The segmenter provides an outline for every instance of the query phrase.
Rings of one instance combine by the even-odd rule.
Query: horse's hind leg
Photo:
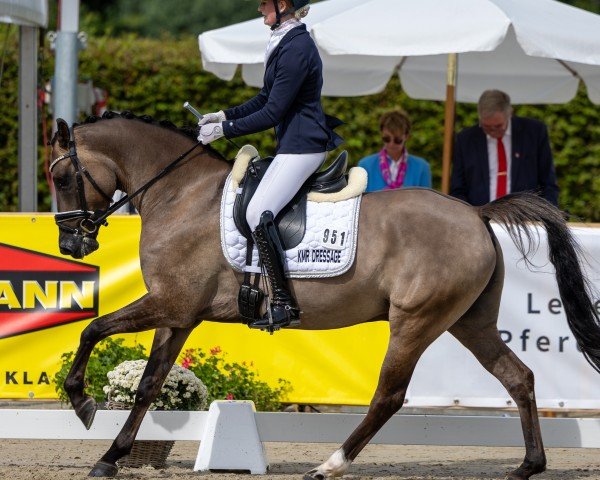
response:
[[[137,332],[168,325],[163,311],[160,307],[160,302],[154,302],[151,296],[148,295],[117,311],[98,318],[91,322],[82,332],[79,346],[74,359],[73,364],[65,381],[64,386],[74,410],[85,426],[89,429],[93,421],[97,406],[95,400],[84,393],[84,382],[87,363],[95,345],[104,338],[119,333]]]
[[[434,323],[427,319],[411,319],[400,321],[396,321],[400,315],[399,310],[392,306],[390,314],[390,339],[387,352],[381,370],[377,388],[366,415],[364,419],[343,444],[325,463],[305,474],[304,479],[311,480],[342,476],[348,469],[351,463],[372,438],[391,417],[402,407],[409,383],[418,359],[427,347],[441,332],[428,332],[426,326]]]
[[[467,348],[472,352],[480,363],[502,383],[518,407],[519,411],[526,449],[526,453],[523,463],[515,470],[506,476],[508,480],[522,480],[530,478],[530,476],[545,471],[546,461],[542,440],[534,392],[534,375],[503,342],[497,329],[496,324],[500,295],[499,289],[491,288],[493,290],[484,292],[470,309],[449,331]]]
[[[111,477],[116,475],[118,468],[116,464],[117,460],[130,453],[136,434],[149,407],[158,395],[169,372],[190,333],[193,328],[179,329],[162,328],[156,331],[149,359],[138,388],[133,408],[121,430],[109,449],[96,464],[88,475],[92,477]]]

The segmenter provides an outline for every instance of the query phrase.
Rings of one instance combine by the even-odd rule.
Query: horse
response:
[[[374,394],[365,418],[328,460],[305,474],[305,480],[342,476],[366,444],[401,407],[414,369],[425,349],[447,330],[504,386],[519,409],[526,451],[522,464],[506,475],[509,480],[525,480],[547,468],[534,391],[534,375],[503,342],[496,326],[504,277],[503,254],[489,222],[504,226],[525,260],[537,241],[534,224],[544,226],[548,236],[550,258],[570,327],[585,357],[596,369],[600,368],[600,328],[576,243],[567,226],[565,214],[534,193],[510,194],[479,208],[429,189],[399,189],[363,195],[359,218],[358,241],[354,265],[344,274],[331,278],[292,279],[291,286],[302,310],[301,330],[335,329],[382,319],[389,323],[390,338]],[[127,421],[110,447],[89,472],[91,477],[110,477],[118,474],[117,460],[129,453],[143,418],[192,330],[203,321],[239,323],[236,298],[244,275],[233,270],[220,253],[220,201],[231,164],[213,148],[196,143],[194,132],[143,115],[106,113],[102,119],[92,118],[71,128],[60,119],[52,142],[52,176],[57,197],[60,252],[80,259],[99,248],[96,234],[108,211],[110,198],[117,188],[128,193],[141,217],[140,260],[147,293],[125,307],[96,319],[83,329],[74,361],[64,385],[76,413],[87,429],[92,425],[97,405],[84,391],[85,366],[96,343],[110,335],[155,330],[150,356]],[[177,164],[169,163],[177,154]]]

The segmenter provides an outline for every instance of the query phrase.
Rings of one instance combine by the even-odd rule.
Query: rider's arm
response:
[[[225,116],[226,114],[226,119],[231,120],[242,118],[260,110],[267,103],[268,97],[267,93],[265,88],[263,87],[257,95],[246,102],[238,106],[229,108],[224,110]]]
[[[231,138],[258,132],[274,127],[280,123],[286,115],[305,79],[309,68],[308,56],[303,52],[294,52],[294,56],[283,51],[279,58],[275,78],[266,102],[261,109],[245,117],[232,121],[226,111],[227,119],[223,124],[225,136]]]

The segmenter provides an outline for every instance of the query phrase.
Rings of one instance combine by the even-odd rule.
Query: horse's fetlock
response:
[[[82,391],[83,387],[82,382],[75,376],[67,376],[64,382],[64,388],[68,395],[74,394]]]
[[[119,459],[130,454],[133,447],[133,442],[129,439],[119,442],[117,437],[115,441],[115,449],[114,453],[118,460]]]

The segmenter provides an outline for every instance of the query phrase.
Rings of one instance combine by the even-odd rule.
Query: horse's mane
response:
[[[188,126],[179,127],[169,120],[157,120],[149,115],[141,115],[139,116],[130,111],[126,110],[121,112],[109,111],[104,112],[102,116],[89,116],[81,123],[74,123],[72,127],[95,123],[99,121],[117,118],[122,118],[130,120],[135,120],[165,128],[185,136],[194,140],[197,140],[198,132],[197,128]],[[219,153],[211,146],[206,144],[205,148],[215,153]]]
[[[116,118],[123,118],[129,120],[136,120],[170,130],[177,133],[197,141],[198,132],[198,128],[187,126],[179,127],[169,120],[157,120],[149,115],[139,115],[139,116],[128,110],[121,111],[123,112],[108,111],[104,112],[102,116],[89,116],[81,123],[74,123],[73,128],[82,125],[90,124],[105,120]],[[229,162],[223,155],[209,144],[210,145],[204,145],[204,150],[210,152],[223,161]]]

